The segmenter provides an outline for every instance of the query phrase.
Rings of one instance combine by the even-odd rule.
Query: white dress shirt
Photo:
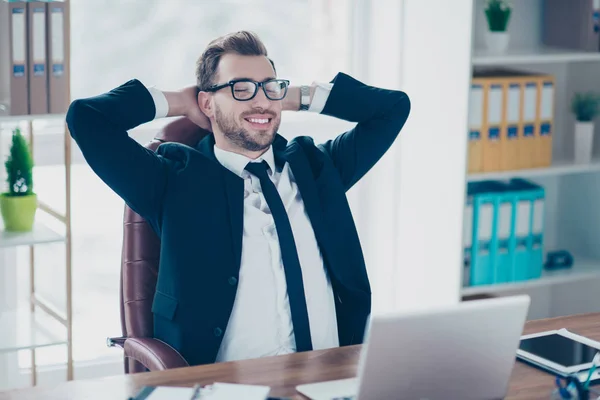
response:
[[[258,160],[252,160],[243,155],[222,150],[215,145],[214,150],[216,158],[223,166],[244,179],[244,209],[242,253],[237,292],[232,312],[216,361],[220,362],[292,353],[296,351],[295,341],[280,247],[273,218],[261,189],[259,179],[244,170],[248,162],[265,160],[269,166],[268,174],[277,188],[290,220],[301,266],[310,326],[313,349],[325,349],[339,346],[333,290],[324,265],[322,256],[293,174],[287,162],[280,171],[276,168],[272,146]],[[333,85],[325,83],[317,86],[309,111],[321,113]],[[161,91],[148,87],[156,104],[156,118],[166,117],[168,110],[168,103]]]

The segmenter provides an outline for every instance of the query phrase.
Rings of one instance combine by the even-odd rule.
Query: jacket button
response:
[[[217,328],[214,329],[214,334],[216,337],[220,337],[221,336],[223,332],[222,333],[222,329],[221,329],[217,327]]]
[[[236,278],[232,276],[232,277],[229,278],[228,281],[230,285],[235,286],[237,283],[237,278]]]

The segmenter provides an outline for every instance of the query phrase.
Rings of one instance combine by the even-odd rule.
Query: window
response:
[[[348,70],[348,40],[349,2],[345,0],[227,0],[216,2],[212,0],[151,0],[141,3],[137,0],[110,0],[99,2],[72,0],[72,94],[74,98],[101,93],[132,78],[138,78],[145,84],[167,89],[175,89],[195,83],[194,70],[196,60],[210,40],[227,33],[244,29],[256,32],[267,46],[271,58],[275,61],[279,76],[291,80],[292,84],[309,83],[313,80],[329,80],[338,70]]]
[[[244,29],[253,30],[262,38],[277,66],[278,74],[297,85],[314,81],[328,81],[339,71],[349,72],[349,29],[351,1],[343,0],[146,0],[107,0],[103,1],[71,0],[71,78],[72,99],[96,95],[107,91],[133,78],[165,90],[173,90],[195,83],[194,68],[197,58],[211,39],[229,32]],[[74,325],[74,357],[76,362],[96,360],[107,357],[121,357],[121,352],[105,348],[106,336],[120,335],[119,296],[119,283],[122,231],[123,202],[89,169],[74,146],[73,151],[72,186]],[[35,156],[45,158],[44,165],[37,164],[38,176],[43,177],[45,187],[52,188],[54,181],[63,188],[63,175],[52,164],[60,164],[62,155],[46,154],[40,148]],[[38,362],[46,365],[64,363],[64,349],[38,350]],[[282,127],[287,126],[291,132],[301,132],[296,127],[302,117],[311,120],[328,117],[286,114]],[[19,359],[22,366],[29,366],[29,355],[25,354]],[[132,133],[142,143],[152,137],[147,135]],[[20,285],[26,288],[28,283],[23,275]],[[62,280],[62,264],[58,263],[59,275]],[[38,261],[39,269],[44,269],[43,261]],[[337,127],[330,135],[340,133]]]

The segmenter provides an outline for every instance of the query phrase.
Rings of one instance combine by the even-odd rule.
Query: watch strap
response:
[[[301,85],[300,88],[301,99],[300,100],[300,110],[302,111],[306,111],[309,109],[310,105],[310,87],[306,85]]]

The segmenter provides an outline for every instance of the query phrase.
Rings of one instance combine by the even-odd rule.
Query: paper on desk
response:
[[[205,397],[208,400],[237,400],[241,399],[248,400],[267,400],[270,391],[270,387],[266,386],[223,383],[214,383],[209,395]],[[204,396],[200,399],[205,400]]]
[[[146,399],[147,400],[189,400],[194,392],[193,388],[185,387],[175,387],[159,386],[161,387],[156,387]]]
[[[237,400],[241,399],[248,400],[267,400],[271,388],[267,386],[249,385],[222,383],[216,383],[211,385],[211,389],[203,393],[198,400]],[[189,400],[194,392],[193,388],[185,387],[171,387],[161,386],[155,388],[145,400]]]

